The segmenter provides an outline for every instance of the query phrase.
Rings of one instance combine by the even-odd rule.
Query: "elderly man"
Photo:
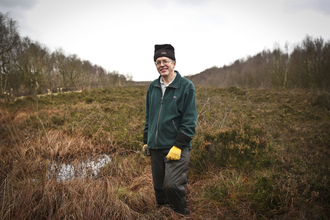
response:
[[[195,89],[193,83],[180,75],[178,71],[174,70],[176,63],[174,47],[168,43],[163,45],[155,45],[154,60],[157,70],[160,76],[149,85],[146,97],[146,102],[145,125],[143,139],[144,143],[143,150],[150,152],[152,172],[156,200],[159,206],[165,205],[169,205],[178,213],[186,215],[189,214],[188,204],[186,198],[186,186],[189,167],[191,142],[196,130],[197,120],[197,114],[195,93]]]

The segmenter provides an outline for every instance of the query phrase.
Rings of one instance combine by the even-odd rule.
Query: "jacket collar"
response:
[[[180,87],[181,78],[182,78],[178,71],[175,70],[176,76],[174,80],[168,87],[169,88],[176,88],[176,89]],[[160,84],[160,77],[162,76],[159,76],[158,80],[156,82],[155,86],[160,86],[158,87],[162,86]]]

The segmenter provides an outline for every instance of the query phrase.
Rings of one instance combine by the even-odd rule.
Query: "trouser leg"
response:
[[[180,160],[174,161],[167,161],[165,158],[169,151],[169,149],[163,150],[151,150],[151,159],[152,173],[155,193],[156,199],[158,205],[164,205],[168,204],[172,206],[175,211],[182,214],[188,214],[189,212],[188,205],[186,199],[186,191],[187,177],[189,169],[190,155],[190,148],[185,148],[181,150],[181,156]]]
[[[163,186],[165,175],[165,158],[169,151],[169,149],[167,150],[150,150],[151,156],[151,160],[152,174],[154,186],[156,200],[158,205],[164,205],[168,204]]]
[[[172,205],[174,210],[175,211],[182,214],[188,214],[189,212],[188,206],[186,198],[186,191],[187,177],[189,169],[190,155],[190,148],[187,147],[182,149],[181,156],[180,160],[174,161],[165,161],[165,168],[164,189],[166,197],[168,203]]]

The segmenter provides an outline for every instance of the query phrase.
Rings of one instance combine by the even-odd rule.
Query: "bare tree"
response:
[[[83,72],[82,67],[82,63],[79,57],[75,54],[71,55],[69,55],[67,60],[68,62],[68,67],[67,65],[69,76],[70,86],[75,87],[73,88],[77,89],[82,81],[82,76]]]
[[[13,50],[19,43],[20,39],[19,34],[17,28],[16,22],[12,20],[12,19],[8,17],[8,14],[4,14],[0,12],[0,92],[1,96],[3,95],[7,88],[8,84],[8,79],[11,73],[12,75],[15,70],[14,69],[14,57]]]
[[[18,65],[21,75],[24,80],[24,83],[30,94],[36,95],[37,90],[45,89],[46,84],[45,81],[45,74],[47,70],[47,63],[49,55],[48,50],[44,47],[43,47],[37,42],[33,42],[27,37],[25,37],[22,42],[20,52],[21,54],[18,61]]]

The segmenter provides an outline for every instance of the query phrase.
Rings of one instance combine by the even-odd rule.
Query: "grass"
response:
[[[68,93],[21,99],[10,103],[1,103],[0,112],[0,202],[0,219],[181,219],[168,207],[157,208],[154,195],[149,157],[145,157],[139,152],[142,145],[146,86],[133,86],[131,87],[103,88],[92,90],[85,90],[80,93]],[[330,214],[330,186],[329,182],[330,130],[329,93],[316,91],[290,90],[263,90],[257,89],[197,87],[196,92],[198,112],[198,126],[193,142],[187,189],[187,197],[192,219],[327,219]],[[104,154],[110,155],[111,162],[100,169],[98,175],[91,178],[80,178],[59,182],[47,175],[49,167],[52,163],[69,163],[74,164]]]

